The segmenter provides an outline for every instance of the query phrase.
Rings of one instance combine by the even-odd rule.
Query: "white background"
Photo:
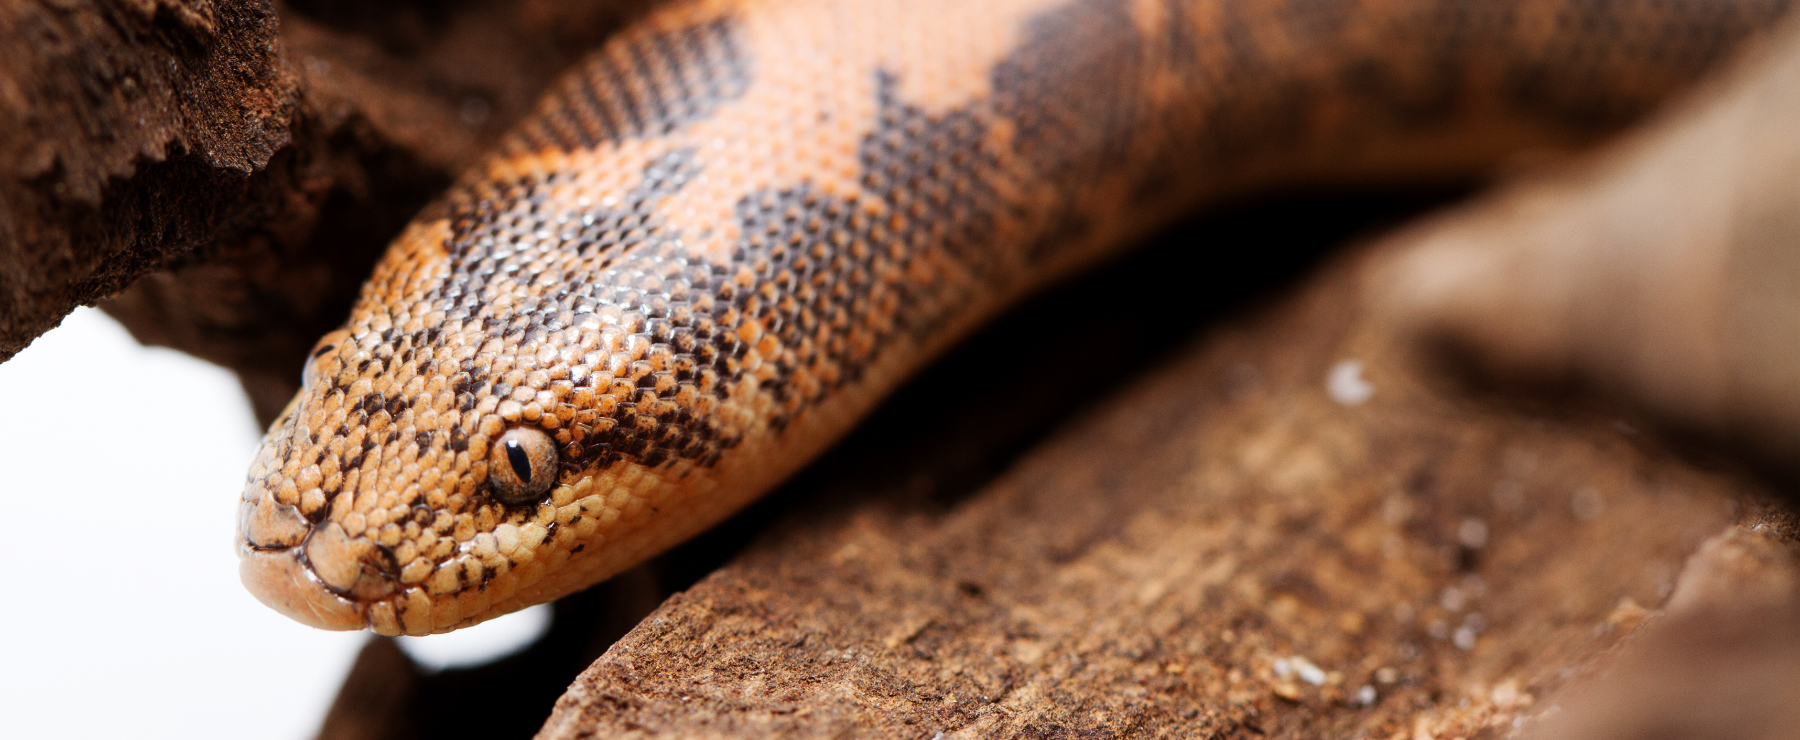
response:
[[[16,738],[310,738],[365,637],[362,633],[330,633],[306,628],[265,608],[239,586],[233,545],[236,505],[249,460],[260,436],[247,401],[230,372],[173,351],[138,346],[120,326],[94,309],[81,309],[0,368],[0,554],[5,581],[0,593],[0,735]]]
[[[312,737],[366,635],[313,630],[264,608],[239,585],[233,542],[236,506],[247,467],[260,435],[247,400],[230,372],[174,351],[140,346],[117,324],[96,310],[83,308],[0,367],[0,624],[0,738],[265,738],[287,740]],[[401,639],[401,647],[428,669],[475,664],[507,654],[528,644],[548,627],[549,608],[537,607],[448,635]]]

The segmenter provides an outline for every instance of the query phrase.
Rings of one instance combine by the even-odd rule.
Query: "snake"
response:
[[[1203,207],[1281,188],[1445,181],[1489,173],[1533,152],[1571,150],[1637,117],[1787,11],[1787,0],[672,0],[651,10],[555,81],[529,115],[391,242],[341,328],[322,338],[304,363],[300,392],[270,426],[246,476],[237,523],[240,579],[263,604],[312,627],[396,635],[443,633],[584,589],[711,527],[792,475],[849,430],[908,375],[1021,297],[1077,273]],[[1070,405],[1103,398],[1130,359],[1096,353],[1073,331],[1055,355],[1092,379],[1062,394]],[[948,408],[1006,385],[1008,379],[968,366],[960,392],[931,400]],[[1206,245],[1220,271],[1247,245]]]

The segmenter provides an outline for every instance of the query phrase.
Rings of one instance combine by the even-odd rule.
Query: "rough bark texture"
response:
[[[1558,407],[1522,410],[1431,385],[1408,367],[1383,317],[1361,310],[1360,283],[1380,255],[1362,255],[1335,264],[1273,308],[1218,328],[1148,378],[1065,426],[992,483],[951,506],[933,500],[938,481],[915,471],[884,480],[851,470],[728,565],[667,602],[584,672],[560,702],[540,737],[880,736],[885,737],[1499,737],[1532,725],[1556,695],[1662,607],[1699,544],[1740,522],[1773,522],[1783,541],[1792,528],[1765,508],[1755,483],[1686,464],[1614,417]],[[1326,377],[1357,360],[1374,393],[1365,404],[1333,400]]]
[[[0,176],[0,360],[9,357],[77,305],[99,301],[143,342],[173,346],[238,370],[265,420],[291,397],[302,356],[319,336],[340,323],[370,266],[400,227],[525,110],[554,75],[655,0],[402,2],[374,4],[309,0],[288,3],[157,0],[81,0],[58,2],[0,2],[0,46],[0,161],[17,163]]]
[[[9,357],[75,306],[118,290],[141,273],[219,233],[244,228],[271,215],[273,209],[233,208],[234,203],[268,201],[253,178],[292,137],[291,127],[299,82],[280,64],[274,9],[269,3],[222,3],[205,0],[77,0],[61,3],[17,1],[0,4],[0,163],[0,198],[7,215],[0,223],[0,358]]]

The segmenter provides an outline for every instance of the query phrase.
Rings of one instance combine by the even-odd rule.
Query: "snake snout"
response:
[[[278,503],[267,495],[243,503],[240,508],[240,580],[260,602],[289,617],[313,627],[331,630],[363,629],[367,622],[357,602],[345,597],[377,597],[393,590],[394,579],[380,566],[392,560],[371,545],[359,548],[335,523],[316,529],[293,507]]]

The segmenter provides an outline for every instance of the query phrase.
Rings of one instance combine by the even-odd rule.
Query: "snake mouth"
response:
[[[292,506],[277,503],[270,494],[254,491],[240,507],[238,548],[241,582],[260,602],[306,625],[329,630],[357,630],[367,626],[365,604],[393,592],[395,580],[372,542],[349,537],[336,522],[315,527]]]
[[[298,547],[269,550],[255,548],[247,542],[240,541],[238,551],[240,559],[240,578],[245,587],[262,603],[280,613],[306,625],[320,629],[341,631],[362,629],[368,625],[361,606],[337,593],[319,578],[303,560],[303,549]]]

